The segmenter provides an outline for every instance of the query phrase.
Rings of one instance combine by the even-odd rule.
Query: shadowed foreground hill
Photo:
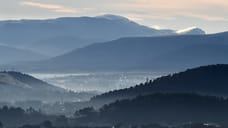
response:
[[[78,123],[91,123],[95,125],[104,124],[129,124],[134,125],[159,123],[160,124],[180,124],[190,122],[203,122],[223,124],[227,124],[228,120],[228,100],[223,98],[211,96],[204,96],[193,94],[152,94],[154,95],[140,96],[131,100],[125,100],[117,101],[108,105],[105,105],[98,111],[93,110],[93,108],[87,108],[76,112],[75,114],[77,118]]]
[[[52,85],[40,80],[28,75],[17,72],[14,72],[10,71],[8,72],[0,72],[0,101],[18,101],[35,100],[48,101],[52,102],[64,100],[67,101],[71,101],[84,100],[89,97],[93,95],[94,94],[86,93],[79,93],[71,92],[61,88]]]
[[[107,102],[114,101],[118,99],[129,98],[135,97],[139,95],[146,95],[159,92],[166,93],[198,93],[212,95],[224,96],[228,96],[228,65],[211,65],[209,66],[205,66],[192,69],[190,69],[186,71],[165,76],[158,78],[152,81],[149,81],[143,84],[137,85],[134,87],[129,88],[120,90],[113,91],[99,95],[93,98],[92,99],[91,101]]]
[[[17,107],[19,108],[5,106],[0,108],[0,124],[1,122],[3,126],[7,128],[10,127],[16,128],[22,125],[27,124],[35,124],[40,123],[46,120],[54,120],[56,116],[48,115],[42,113],[33,109],[34,108],[30,108],[26,110],[22,110],[24,109]]]

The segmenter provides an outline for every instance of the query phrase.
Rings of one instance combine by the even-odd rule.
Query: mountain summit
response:
[[[115,15],[111,14],[106,14],[104,15],[96,16],[96,18],[102,18],[110,20],[118,20],[130,22],[130,20],[129,19],[122,16]]]
[[[97,42],[104,42],[114,40],[125,37],[148,37],[174,35],[177,33],[173,30],[167,29],[156,29],[145,26],[131,20],[127,18],[121,16],[106,14],[108,15],[104,15],[95,17],[64,17],[55,19],[37,20],[26,20],[4,21],[0,21],[0,36],[1,34],[0,43],[5,45],[13,47],[17,47],[36,52],[48,56],[57,56],[71,51],[77,48],[81,48]],[[180,31],[181,34],[194,34],[194,35],[203,33],[198,30],[194,29],[184,33]]]
[[[177,34],[191,35],[202,35],[206,34],[206,32],[199,28],[195,27],[192,27],[188,28],[176,31]]]

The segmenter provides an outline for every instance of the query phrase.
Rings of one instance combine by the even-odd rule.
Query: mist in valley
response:
[[[228,128],[228,21],[228,2],[224,0],[213,0],[209,1],[203,0],[176,0],[172,1],[164,0],[98,0],[94,1],[88,0],[70,0],[64,1],[46,0],[33,0],[29,1],[17,0],[1,1],[0,8],[0,128]]]
[[[28,73],[31,75],[42,80],[59,87],[78,92],[89,92],[94,91],[100,93],[108,92],[109,91],[121,89],[126,88],[130,88],[128,87],[134,86],[139,83],[143,83],[147,81],[148,80],[152,80],[160,76],[169,73],[157,72],[107,72],[103,73],[85,73],[65,74],[46,74],[42,73],[38,74]]]

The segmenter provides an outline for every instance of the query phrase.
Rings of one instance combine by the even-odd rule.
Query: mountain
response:
[[[206,32],[199,28],[195,27],[192,27],[188,28],[176,31],[177,34],[191,35],[202,35],[206,34]]]
[[[129,19],[121,16],[110,14],[105,14],[103,15],[97,16],[94,18],[101,18],[111,20],[119,20],[127,22],[131,22]]]
[[[30,50],[50,56],[56,56],[64,53],[69,52],[77,48],[81,48],[90,44],[99,42],[103,42],[125,37],[154,36],[161,36],[181,34],[191,34],[196,35],[205,33],[201,29],[197,28],[185,29],[187,30],[183,31],[181,29],[179,33],[169,29],[164,29],[160,30],[141,25],[124,17],[115,15],[109,15],[105,15],[93,17],[66,17],[53,19],[39,20],[18,20],[0,21],[0,33],[1,37],[0,39],[0,43],[13,47],[22,48]]]
[[[6,101],[4,102],[15,101],[24,101],[37,100],[53,102],[58,101],[64,100],[67,101],[72,101],[83,100],[87,99],[93,95],[94,94],[86,93],[77,93],[69,91],[66,90],[52,85],[40,80],[26,74],[23,74],[19,72],[9,71],[10,72],[3,71],[5,72],[0,72],[0,101]]]
[[[54,53],[50,54],[48,53],[52,52],[52,48],[55,47],[60,51],[70,51],[74,48],[80,48],[89,44],[117,39],[123,37],[146,36],[154,36],[169,35],[175,32],[171,30],[158,30],[144,26],[138,24],[123,17],[119,16],[109,15],[104,16],[92,17],[66,17],[54,19],[40,20],[20,20],[0,21],[0,36],[1,34],[0,43],[1,43],[16,47],[25,48],[50,55],[60,55],[53,50]],[[37,48],[36,47],[40,41],[48,42],[48,46],[46,43],[41,43],[39,47]],[[65,45],[70,45],[67,47],[60,47]],[[44,48],[42,50],[37,49],[40,47]],[[58,44],[62,45],[55,45],[56,41]],[[54,39],[58,39],[57,41]],[[37,45],[30,45],[35,44]]]
[[[113,91],[96,96],[91,99],[92,102],[105,103],[114,101],[120,99],[132,98],[136,97],[140,95],[149,95],[155,93],[196,93],[210,95],[224,96],[228,96],[228,85],[227,87],[228,80],[227,75],[228,77],[228,65],[209,65],[211,66],[206,66],[190,69],[186,71],[169,75],[165,76],[163,76],[152,81],[153,80],[145,82],[147,83],[137,85],[134,87]]]
[[[222,33],[207,35],[180,35],[176,36],[154,37],[145,37],[123,38],[116,40],[103,43],[98,43],[94,44],[78,49],[76,49],[71,52],[53,58],[48,60],[26,64],[16,65],[11,65],[11,66],[21,70],[24,69],[32,71],[46,71],[63,72],[86,71],[178,71],[183,69],[205,65],[215,64],[222,63],[228,63],[228,61],[226,58],[228,55],[228,42],[228,32],[224,32],[226,33]]]
[[[27,45],[26,47],[31,50],[36,52],[44,54],[50,56],[54,57],[60,55],[64,54],[75,49],[76,48],[83,47],[83,46],[91,44],[92,40],[82,39],[78,37],[77,37],[60,36],[56,37],[55,37],[42,40],[37,41]]]
[[[217,43],[219,44],[196,44],[173,51],[159,56],[154,59],[152,60],[154,61],[147,61],[145,62],[149,64],[153,63],[154,66],[159,67],[163,67],[163,70],[173,68],[179,68],[183,69],[186,67],[190,68],[203,65],[214,64],[218,64],[223,63],[227,64],[228,63],[226,55],[228,55],[228,45],[226,44],[221,44]],[[144,64],[147,65],[144,67],[151,67],[151,65]]]
[[[11,46],[0,45],[0,60],[1,58],[0,64],[4,64],[16,62],[21,61],[32,61],[45,59],[49,58],[46,56],[32,51],[21,49],[10,47]]]
[[[186,123],[190,122],[193,123],[203,122],[227,125],[228,104],[228,100],[226,98],[210,96],[203,96],[195,94],[163,94],[157,93],[159,94],[155,94],[143,96],[139,96],[133,99],[129,99],[117,101],[109,104],[105,105],[97,111],[92,108],[87,108],[80,110],[75,113],[76,119],[76,124],[87,125],[89,124],[97,126],[104,124],[109,125],[114,125],[118,124],[127,125],[140,125],[159,124],[174,125]]]

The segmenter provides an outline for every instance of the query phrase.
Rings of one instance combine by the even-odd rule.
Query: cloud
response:
[[[129,13],[122,15],[124,16],[131,20],[138,21],[142,21],[146,19],[152,19],[167,20],[173,20],[176,18],[174,17],[173,17],[164,13],[165,14],[153,13],[139,14],[133,13]]]
[[[68,13],[77,13],[77,11],[69,9],[57,9],[59,10],[55,10],[55,12],[59,12]]]
[[[51,9],[55,12],[70,13],[77,13],[77,11],[72,9],[69,9],[59,5],[49,4],[45,4],[33,2],[22,2],[21,5],[28,6],[32,6],[41,8],[50,9]]]
[[[34,6],[37,7],[51,9],[61,9],[64,7],[61,6],[48,4],[44,4],[31,2],[22,2],[22,5]]]
[[[142,12],[143,9],[144,14],[140,14],[147,18],[165,20],[170,20],[174,19],[179,16],[189,17],[196,18],[208,21],[228,21],[228,16],[225,15],[228,13],[228,1],[226,0],[171,0],[173,1],[167,0],[127,0],[127,2],[123,2],[117,3],[112,4],[113,7],[123,10],[127,12],[132,12],[131,16],[133,14],[137,15],[138,14],[134,12]],[[140,17],[137,18],[141,18],[141,15]]]
[[[228,21],[228,19],[223,17],[213,16],[208,15],[204,14],[195,13],[187,12],[181,12],[178,14],[182,16],[195,17],[193,18],[198,18],[209,21]]]
[[[207,8],[213,6],[228,7],[228,3],[227,0],[171,0],[173,1],[167,0],[129,0],[129,5],[137,5],[143,7],[161,8],[166,9],[199,9],[199,10]]]

